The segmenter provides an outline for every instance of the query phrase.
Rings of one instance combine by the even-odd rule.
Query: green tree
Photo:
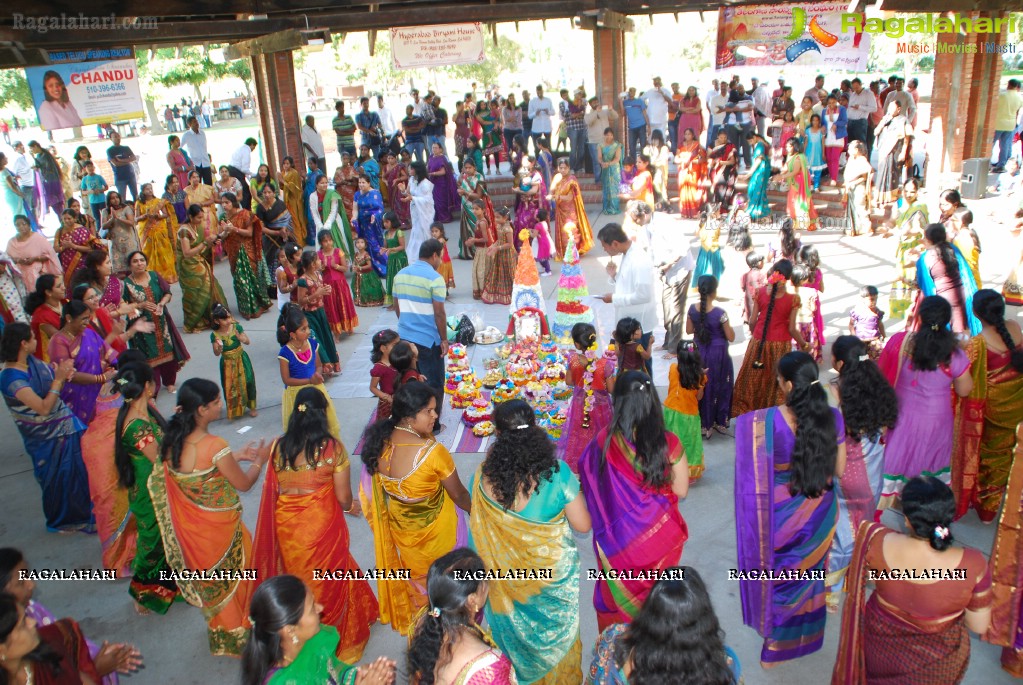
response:
[[[251,85],[252,79],[251,60],[247,57],[228,63],[225,72],[225,76],[232,76],[240,79],[243,83],[248,97],[252,97]]]
[[[0,71],[0,106],[12,103],[23,109],[33,109],[33,103],[30,90],[23,69],[8,69]]]
[[[475,64],[452,65],[442,68],[449,76],[464,82],[475,82],[482,85],[499,83],[501,77],[504,73],[517,71],[524,56],[522,48],[518,43],[506,37],[501,37],[496,45],[487,40],[485,60],[481,63]]]
[[[166,60],[166,68],[158,79],[161,84],[168,87],[187,84],[193,86],[197,98],[203,98],[199,87],[208,81],[222,78],[228,73],[228,66],[224,64],[216,64],[212,62],[207,54],[202,54],[198,48],[192,47],[187,47],[180,50],[176,57]]]

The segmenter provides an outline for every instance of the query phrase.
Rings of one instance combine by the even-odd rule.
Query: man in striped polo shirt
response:
[[[444,356],[447,351],[445,299],[447,294],[444,279],[437,271],[442,261],[443,245],[438,240],[430,239],[421,244],[418,255],[419,259],[403,269],[395,276],[393,284],[393,297],[398,319],[398,334],[402,340],[415,344],[418,350],[418,371],[426,377],[426,383],[438,393],[437,420],[433,432],[440,431],[440,412],[443,401],[444,371]]]

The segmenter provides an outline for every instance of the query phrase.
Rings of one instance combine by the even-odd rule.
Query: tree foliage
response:
[[[444,67],[444,71],[454,78],[462,81],[488,85],[500,83],[500,77],[506,73],[517,71],[524,56],[523,48],[515,41],[507,37],[500,37],[496,45],[490,40],[485,41],[486,56],[482,63],[474,64],[453,65]]]
[[[33,103],[30,90],[23,69],[8,69],[0,71],[0,106],[11,103],[23,109],[32,109]]]

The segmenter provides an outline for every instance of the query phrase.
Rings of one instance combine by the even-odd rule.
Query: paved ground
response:
[[[827,683],[833,663],[839,631],[838,615],[829,617],[825,645],[821,652],[766,672],[758,666],[760,639],[753,630],[742,625],[737,582],[726,579],[728,570],[736,564],[732,494],[734,447],[730,437],[716,436],[706,444],[706,474],[680,506],[690,530],[682,561],[699,569],[706,580],[729,644],[739,653],[748,685]],[[36,597],[58,615],[71,615],[81,622],[86,634],[96,640],[133,641],[142,649],[147,664],[145,670],[125,682],[176,685],[237,681],[238,662],[208,655],[203,619],[198,609],[178,604],[165,616],[136,616],[124,581],[85,583],[46,581],[40,583]],[[8,414],[0,413],[0,430],[8,438],[0,448],[0,545],[21,547],[36,568],[96,567],[101,562],[96,537],[45,533],[38,487]],[[875,238],[847,239],[835,234],[817,234],[807,237],[820,248],[826,276],[824,304],[829,340],[838,334],[862,284],[875,284],[883,290],[890,279],[894,241]],[[210,428],[237,448],[252,439],[275,437],[280,431],[280,384],[275,357],[278,347],[272,339],[275,320],[267,317],[246,324],[259,390],[259,418],[217,422]],[[1016,255],[1005,230],[987,220],[987,212],[997,201],[974,203],[984,249],[983,274],[999,285]],[[966,683],[1012,682],[998,667],[999,649],[973,639],[973,655]],[[210,350],[208,333],[184,336],[192,357],[181,378],[198,376],[219,380],[217,363]],[[352,448],[374,406],[374,399],[335,400],[339,412],[355,419],[343,423],[343,441]],[[376,624],[365,656],[385,655],[402,660],[407,642],[388,627]],[[956,538],[989,554],[994,532],[971,514],[953,528]],[[592,607],[592,583],[583,579],[580,597],[584,663],[588,663],[597,625]],[[742,270],[733,251],[726,250],[726,270],[721,291],[734,322],[738,320],[738,282]],[[353,554],[363,568],[373,566],[372,540],[365,519],[349,520]],[[469,262],[454,261],[458,286],[448,307],[448,314],[482,306],[471,301]],[[339,346],[344,365],[364,340],[383,310],[360,309],[360,328]],[[604,256],[599,248],[582,260],[592,294],[604,293]],[[243,497],[246,524],[254,530],[261,482]],[[482,454],[456,454],[460,476],[466,480],[482,459]],[[578,539],[583,569],[596,566],[589,537]],[[217,274],[232,299],[227,263],[217,266]],[[731,348],[737,366],[747,343],[742,336]],[[173,397],[163,394],[157,402],[165,414],[172,411]],[[541,282],[548,297],[557,284],[554,278]],[[171,307],[180,322],[180,290]],[[694,223],[678,221],[679,229],[692,234]],[[755,243],[762,246],[770,236],[757,235]],[[595,221],[598,226],[610,220],[602,216]],[[457,227],[450,225],[448,235],[457,235]],[[657,358],[655,365],[670,363]]]

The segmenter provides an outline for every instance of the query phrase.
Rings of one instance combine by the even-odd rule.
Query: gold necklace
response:
[[[398,430],[412,434],[420,438],[424,437],[417,431],[411,428],[401,425],[395,426],[395,430]]]

